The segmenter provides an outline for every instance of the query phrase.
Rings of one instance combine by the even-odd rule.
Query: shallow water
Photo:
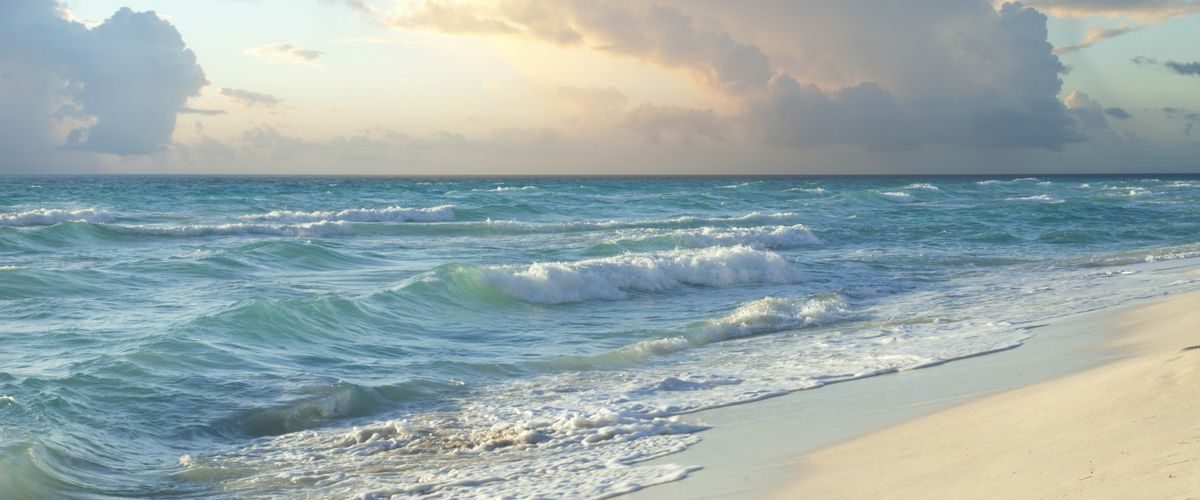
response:
[[[672,418],[682,413],[1018,346],[1032,335],[1031,327],[1059,316],[1198,286],[1163,270],[1163,262],[1200,256],[1200,177],[901,178],[397,179],[384,178],[0,177],[0,497],[104,496],[377,496],[424,493],[448,496],[605,496],[687,476],[685,467],[630,467],[637,462],[682,449],[703,436]]]

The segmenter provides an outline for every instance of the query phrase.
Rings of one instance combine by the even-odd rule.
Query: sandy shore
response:
[[[1200,381],[1190,367],[1200,367],[1200,350],[1182,350],[1200,342],[1200,292],[1153,298],[1121,307],[1060,318],[1035,330],[1036,336],[1020,348],[926,368],[830,385],[748,404],[716,408],[683,417],[687,422],[710,426],[701,442],[680,453],[649,461],[643,465],[680,464],[702,467],[683,480],[647,488],[623,497],[632,499],[827,498],[933,498],[1081,496],[1123,496],[1114,483],[1129,483],[1133,491],[1157,497],[1200,498],[1200,462],[1188,442],[1200,449]],[[1194,266],[1164,266],[1154,272],[1177,273],[1183,281],[1200,274]],[[1163,493],[1139,484],[1165,481]]]
[[[1108,345],[1126,354],[1119,359],[1072,375],[993,395],[816,451],[794,465],[795,482],[777,489],[770,497],[783,498],[1200,498],[1200,293],[1189,293],[1111,316],[1110,328],[1119,334]]]

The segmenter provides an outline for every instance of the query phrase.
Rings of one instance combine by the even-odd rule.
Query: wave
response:
[[[1038,195],[1021,197],[1010,197],[1005,199],[1005,201],[1021,202],[1045,204],[1057,204],[1064,203],[1064,200],[1047,194],[1042,194]]]
[[[693,325],[684,333],[667,337],[639,342],[602,355],[587,358],[571,357],[546,363],[551,366],[563,365],[575,368],[582,366],[592,367],[616,364],[637,363],[655,356],[665,355],[691,348],[733,339],[819,326],[843,320],[852,316],[852,311],[845,299],[839,294],[829,294],[806,300],[802,299],[768,297],[741,305],[728,315]]]
[[[443,205],[429,208],[405,208],[396,206],[378,209],[367,208],[353,209],[347,209],[339,211],[314,211],[310,212],[294,211],[272,211],[265,214],[245,215],[241,219],[292,223],[335,222],[443,222],[456,220],[455,207],[451,205]]]
[[[789,222],[798,220],[800,215],[792,212],[770,213],[752,212],[741,216],[715,217],[684,216],[655,220],[623,220],[556,222],[529,222],[509,220],[488,220],[475,224],[483,224],[489,231],[516,234],[601,231],[608,230],[645,228],[651,229],[687,228],[713,226],[733,226],[750,223],[777,222]],[[455,225],[455,227],[471,227],[464,225]]]
[[[1043,182],[1039,179],[1035,177],[1027,177],[1023,178],[1018,178],[1010,180],[1002,180],[992,179],[976,182],[977,185],[1015,184],[1018,183],[1038,183],[1044,185],[1052,184],[1049,182]]]
[[[873,194],[885,200],[897,203],[911,203],[915,201],[914,197],[905,192],[883,192],[877,191]]]
[[[510,297],[527,302],[543,304],[557,304],[598,300],[615,300],[627,298],[630,292],[658,292],[687,285],[694,286],[720,287],[752,283],[791,283],[803,280],[803,275],[778,254],[758,250],[745,246],[735,246],[691,251],[679,250],[645,254],[630,254],[571,262],[537,263],[525,266],[499,266],[473,269],[479,282]]]
[[[747,228],[723,228],[705,227],[696,229],[665,232],[653,230],[628,230],[615,239],[592,248],[640,249],[657,247],[692,248],[699,248],[729,246],[747,246],[758,249],[766,248],[781,249],[821,245],[822,241],[806,226],[798,224],[789,226],[771,226]]]
[[[46,226],[66,222],[79,222],[100,223],[111,222],[115,220],[116,216],[110,212],[92,208],[87,209],[68,210],[60,209],[38,209],[14,213],[0,214],[0,226],[28,227],[33,226]]]
[[[815,194],[824,194],[828,192],[825,188],[819,187],[813,188],[790,188],[785,190],[785,192],[799,192]]]
[[[212,236],[257,235],[303,237],[317,237],[337,235],[353,234],[354,230],[350,223],[341,221],[324,221],[294,224],[269,224],[235,223],[211,225],[167,226],[145,225],[108,225],[104,227],[120,232],[148,235],[171,236]]]
[[[905,186],[904,189],[919,190],[940,191],[939,187],[935,185],[927,183],[916,183]]]

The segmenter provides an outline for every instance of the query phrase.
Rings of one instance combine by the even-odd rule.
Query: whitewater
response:
[[[423,178],[108,176],[0,177],[0,497],[252,497],[377,498],[417,495],[458,498],[611,496],[686,478],[697,469],[687,465],[639,465],[704,440],[704,427],[682,422],[684,414],[1021,347],[1050,319],[1200,287],[1168,270],[1200,259],[1200,176],[577,178]]]

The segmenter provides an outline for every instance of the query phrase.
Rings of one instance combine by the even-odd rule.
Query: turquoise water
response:
[[[651,178],[647,179],[536,178],[486,179],[115,177],[0,177],[0,498],[273,496],[370,497],[424,493],[446,496],[604,496],[687,476],[688,467],[630,465],[682,449],[704,436],[673,418],[682,413],[1019,346],[1051,318],[1198,286],[1170,270],[1200,255],[1200,177]]]

